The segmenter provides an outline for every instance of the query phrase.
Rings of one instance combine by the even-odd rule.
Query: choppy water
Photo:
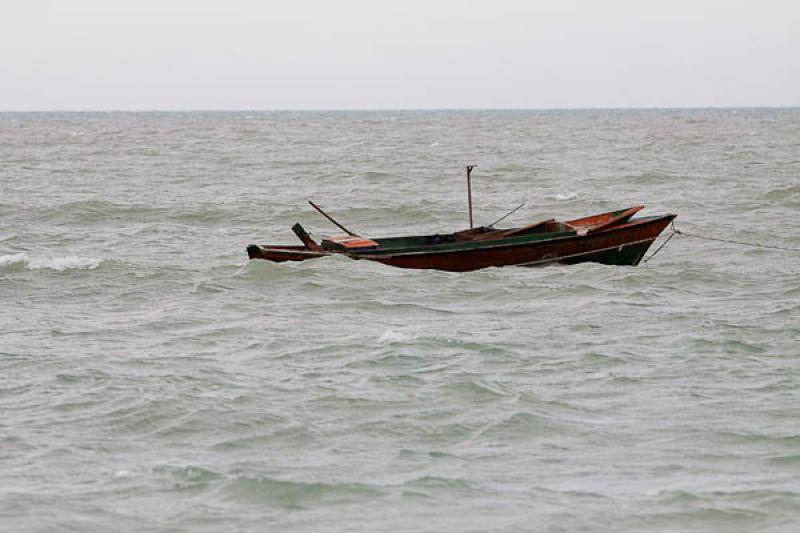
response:
[[[401,270],[337,257],[297,264],[246,263],[247,243],[294,243],[289,227],[298,220],[318,235],[333,229],[304,203],[311,197],[358,231],[374,237],[465,228],[463,164],[478,163],[474,184],[477,221],[487,223],[527,200],[510,222],[519,224],[550,216],[569,218],[646,202],[649,213],[677,212],[680,230],[800,249],[800,109],[667,111],[0,114],[0,530],[150,531],[164,530],[421,531],[796,531],[800,516],[800,254],[677,237],[649,264],[637,268],[594,265],[493,269],[463,274]]]

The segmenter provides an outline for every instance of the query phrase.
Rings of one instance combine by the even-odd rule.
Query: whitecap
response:
[[[26,264],[29,259],[26,253],[17,253],[13,254],[0,256],[0,268],[1,268],[21,263]]]
[[[36,257],[32,258],[26,253],[17,253],[8,255],[0,256],[0,268],[9,267],[20,265],[30,270],[39,270],[44,269],[57,271],[61,272],[66,270],[85,269],[95,269],[101,264],[102,260],[94,257],[67,256],[55,257]]]
[[[65,256],[64,257],[44,258],[34,258],[29,260],[28,265],[28,269],[49,269],[58,271],[62,271],[76,269],[95,269],[100,265],[101,260],[93,257]]]
[[[576,199],[578,197],[577,193],[573,192],[569,192],[567,193],[557,193],[551,196],[556,200],[559,201],[564,201]]]
[[[391,330],[387,330],[382,334],[378,340],[379,343],[384,344],[389,344],[397,342],[401,342],[411,340],[412,336],[397,331]]]

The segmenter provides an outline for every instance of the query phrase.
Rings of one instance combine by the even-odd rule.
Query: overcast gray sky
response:
[[[491,1],[419,0],[387,1],[371,0],[2,0],[0,19],[0,110],[150,109],[335,109],[800,106],[800,0],[495,0]]]

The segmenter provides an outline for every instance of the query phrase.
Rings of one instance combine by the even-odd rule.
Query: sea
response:
[[[800,530],[800,108],[780,109],[524,110],[493,111],[57,112],[0,114],[0,531],[42,531],[595,532],[791,532]],[[247,244],[298,244],[290,228],[298,221],[317,238],[341,232],[307,205],[311,199],[350,229],[368,238],[450,232],[468,227],[464,166],[478,165],[471,177],[476,224],[488,224],[526,203],[498,226],[513,227],[552,217],[566,219],[644,204],[643,214],[675,213],[677,234],[649,261],[634,268],[599,265],[494,268],[464,273],[401,269],[339,257],[283,264],[247,260]],[[668,227],[650,254],[673,233]]]

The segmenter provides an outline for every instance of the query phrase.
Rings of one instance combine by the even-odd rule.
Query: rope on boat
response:
[[[497,224],[518,210],[526,205],[526,203],[524,202],[503,216],[487,226],[490,228],[492,228]]]
[[[769,245],[765,245],[756,243],[726,239],[696,235],[698,234],[687,233],[676,229],[673,223],[673,230],[674,234],[706,240],[722,242],[744,246],[767,249],[772,249],[786,251],[793,251],[800,252],[800,248],[784,247]]]
[[[663,249],[670,240],[679,232],[675,228],[673,223],[672,226],[673,230],[666,239],[650,256],[643,261],[645,264],[652,259],[657,253]]]
[[[771,245],[767,245],[749,242],[705,236],[691,233],[687,233],[677,229],[674,223],[671,223],[672,231],[665,240],[648,258],[644,259],[643,263],[646,263],[652,259],[657,253],[663,249],[670,240],[676,235],[684,236],[699,239],[726,243],[757,248],[778,250],[800,252],[800,248],[784,247]]]

